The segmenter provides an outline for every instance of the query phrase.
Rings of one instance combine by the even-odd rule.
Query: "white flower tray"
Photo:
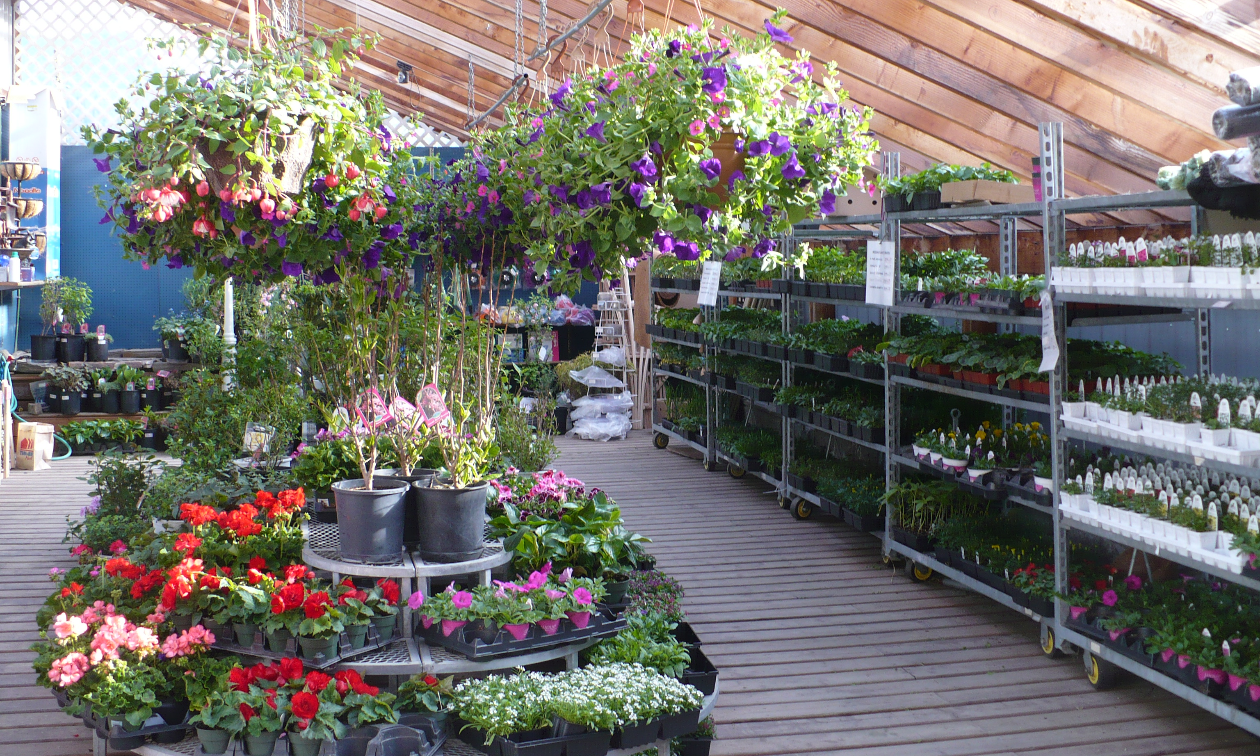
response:
[[[1094,268],[1094,293],[1105,295],[1122,296],[1140,296],[1145,293],[1142,281],[1142,269],[1136,268]]]
[[[1139,541],[1155,549],[1155,553],[1168,552],[1199,561],[1239,575],[1249,558],[1240,551],[1229,547],[1233,537],[1227,532],[1215,531],[1202,533],[1162,520],[1126,510],[1099,504],[1088,494],[1061,494],[1060,499],[1060,512],[1065,518]]]
[[[1051,271],[1051,278],[1050,282],[1055,291],[1064,293],[1087,294],[1094,294],[1093,279],[1093,268],[1064,267],[1054,267]]]
[[[1142,283],[1147,296],[1156,297],[1186,297],[1189,292],[1190,266],[1154,266],[1141,268]]]
[[[1224,299],[1242,299],[1250,296],[1241,268],[1192,266],[1190,278],[1190,289],[1194,296],[1201,298]]]

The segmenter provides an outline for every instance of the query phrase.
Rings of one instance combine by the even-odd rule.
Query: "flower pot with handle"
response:
[[[420,556],[427,561],[447,563],[471,560],[479,556],[483,550],[486,505],[489,482],[484,482],[465,488],[419,487],[420,505],[418,511]]]
[[[420,497],[419,490],[429,486],[436,475],[436,470],[424,468],[413,469],[412,475],[403,475],[401,472],[387,476],[378,476],[377,479],[387,478],[404,481],[410,484],[404,502],[403,545],[409,549],[415,548],[419,540],[419,515]]]
[[[36,361],[55,361],[57,357],[57,343],[58,337],[55,335],[43,335],[35,334],[31,336],[31,355],[30,359]]]
[[[223,729],[205,729],[198,726],[196,732],[203,753],[210,755],[226,754],[231,738],[231,733]]]
[[[332,484],[338,515],[341,558],[351,561],[378,562],[391,561],[399,557],[403,548],[405,500],[409,484],[405,481],[382,477],[374,480],[373,490],[367,490],[362,479],[347,480]]]

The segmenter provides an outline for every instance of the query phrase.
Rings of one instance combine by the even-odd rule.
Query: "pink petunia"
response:
[[[573,592],[573,597],[576,603],[580,605],[590,605],[593,601],[593,597],[589,590],[584,587],[578,587]]]
[[[1109,607],[1115,606],[1118,600],[1118,594],[1113,590],[1108,589],[1102,596],[1102,603]]]
[[[458,591],[453,594],[451,601],[453,606],[462,609],[466,609],[470,607],[474,598],[471,593],[467,591]]]
[[[1142,579],[1137,575],[1129,575],[1124,580],[1125,587],[1130,590],[1139,590],[1142,586]]]
[[[408,607],[416,611],[425,602],[424,594],[420,591],[416,591],[410,595],[407,601]]]

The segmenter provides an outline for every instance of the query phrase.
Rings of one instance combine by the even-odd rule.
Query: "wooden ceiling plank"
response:
[[[1257,24],[1260,8],[1247,13],[1245,3],[1229,3],[1218,0],[1136,0],[1139,4],[1153,11],[1198,29],[1223,43],[1234,46],[1239,52],[1252,53],[1260,49],[1260,29]]]
[[[1222,103],[1224,79],[1212,90],[1162,66],[1156,66],[1081,31],[1074,26],[1015,2],[992,3],[981,6],[970,0],[925,0],[931,5],[993,36],[998,40],[1040,57],[1069,72],[1079,72],[1091,82],[1167,118],[1175,119],[1183,127],[1194,131],[1210,142],[1219,144],[1211,127],[1211,115]],[[1111,5],[1111,0],[1097,0],[1090,7],[1106,7]]]
[[[1082,2],[1078,0],[1018,0],[1026,5],[1075,24],[1109,42],[1141,54],[1148,60],[1194,80],[1222,96],[1229,72],[1260,64],[1260,55],[1254,49],[1248,53],[1237,51],[1221,44],[1219,38],[1201,33],[1177,21],[1126,0],[1110,0],[1106,2]]]

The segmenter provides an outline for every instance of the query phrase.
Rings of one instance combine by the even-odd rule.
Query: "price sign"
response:
[[[1043,355],[1039,368],[1039,372],[1048,372],[1053,370],[1058,361],[1060,354],[1057,336],[1055,330],[1053,307],[1049,292],[1044,289],[1041,294],[1042,326],[1041,338]]]
[[[894,303],[896,259],[896,248],[894,243],[889,241],[875,241],[867,243],[866,276],[866,288],[865,303],[873,305],[891,307]]]
[[[719,288],[722,265],[722,261],[710,261],[704,263],[698,298],[698,304],[702,306],[715,306],[717,302],[717,296]]]

